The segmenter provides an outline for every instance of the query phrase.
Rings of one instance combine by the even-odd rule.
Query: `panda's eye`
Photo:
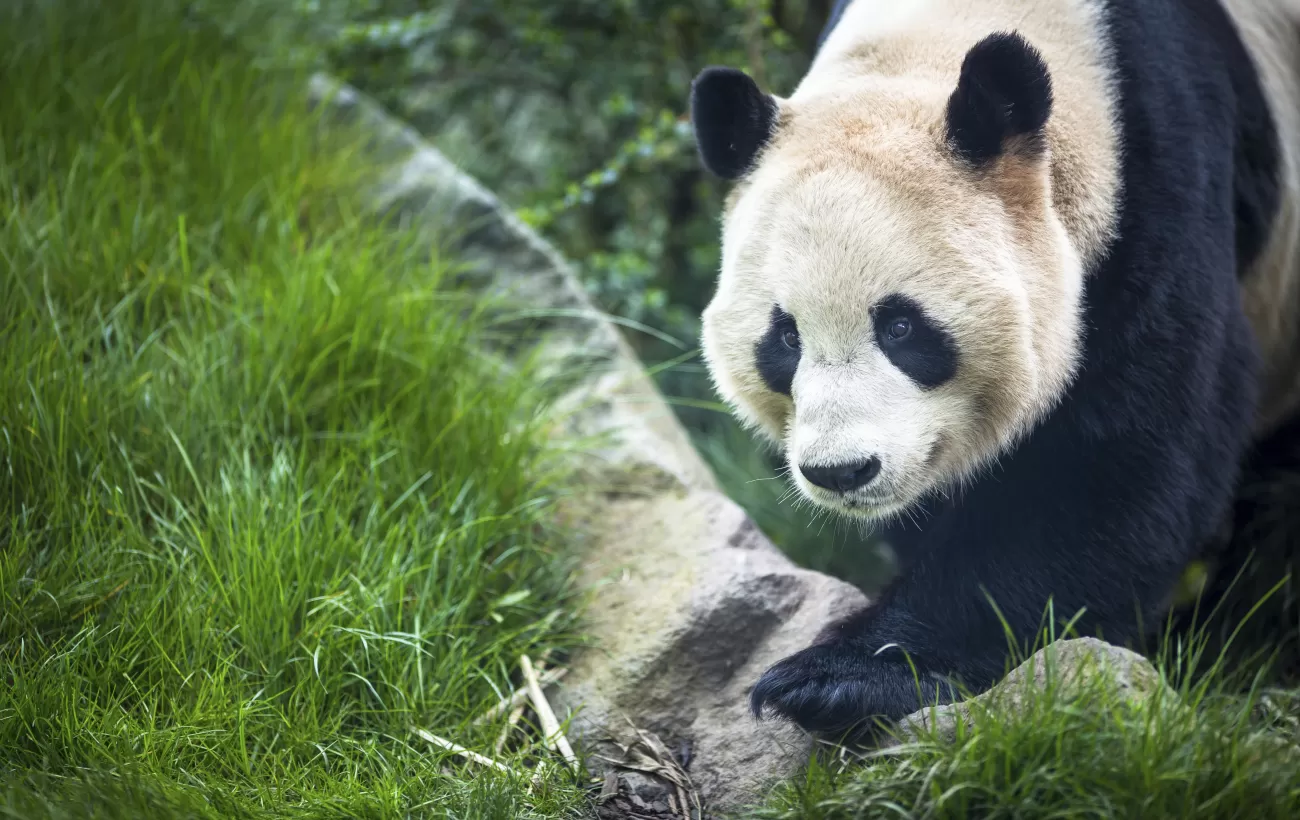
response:
[[[912,326],[910,321],[906,318],[898,318],[891,321],[886,328],[886,336],[891,341],[900,341],[907,338],[912,333]]]
[[[799,335],[796,329],[792,328],[788,328],[783,331],[781,336],[783,344],[788,348],[792,350],[798,350],[800,342]]]

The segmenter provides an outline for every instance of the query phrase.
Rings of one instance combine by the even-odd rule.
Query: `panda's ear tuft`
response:
[[[988,36],[972,47],[964,57],[957,86],[949,98],[947,108],[947,138],[952,149],[968,163],[982,164],[1008,151],[1038,153],[1043,145],[1043,130],[1051,112],[1053,97],[1050,74],[1039,52],[1016,32],[1000,32]]]
[[[701,71],[691,84],[690,111],[697,147],[702,163],[708,171],[724,179],[737,179],[750,170],[756,156],[774,132],[779,109],[775,98],[761,90],[752,78],[735,68],[712,66]]]

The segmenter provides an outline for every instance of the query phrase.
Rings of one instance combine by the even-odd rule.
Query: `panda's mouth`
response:
[[[829,492],[815,488],[808,488],[807,493],[815,503],[822,507],[834,509],[857,518],[868,518],[872,519],[886,517],[902,511],[909,504],[899,500],[895,494],[878,492],[865,493],[859,492],[844,494]]]
[[[855,517],[874,519],[885,518],[898,513],[905,509],[908,505],[895,499],[881,496],[867,499],[847,498],[842,498],[836,506]]]
[[[842,503],[851,508],[878,507],[887,506],[894,502],[892,498],[882,495],[877,494],[863,497],[845,497],[841,499]]]

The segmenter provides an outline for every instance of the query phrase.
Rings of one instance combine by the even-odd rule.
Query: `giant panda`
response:
[[[689,106],[700,163],[730,185],[721,220],[721,263],[715,293],[701,316],[703,354],[717,391],[741,421],[780,447],[798,493],[817,506],[874,523],[898,555],[902,571],[867,609],[826,626],[814,644],[772,665],[751,688],[750,706],[818,733],[840,732],[873,718],[891,719],[989,687],[1006,672],[1011,645],[1033,640],[1052,618],[1113,643],[1134,643],[1161,620],[1188,562],[1224,531],[1244,457],[1294,418],[1300,399],[1300,165],[1300,0],[839,0],[808,71],[790,95],[782,98],[733,67],[706,66],[692,82]]]

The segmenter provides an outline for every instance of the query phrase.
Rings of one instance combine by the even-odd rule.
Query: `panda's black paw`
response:
[[[856,728],[873,719],[896,720],[925,706],[955,700],[956,692],[950,684],[909,663],[896,649],[877,654],[845,642],[811,646],[776,663],[764,673],[751,692],[750,705],[755,716],[761,717],[765,709],[795,723],[807,731],[819,734],[842,733]]]

